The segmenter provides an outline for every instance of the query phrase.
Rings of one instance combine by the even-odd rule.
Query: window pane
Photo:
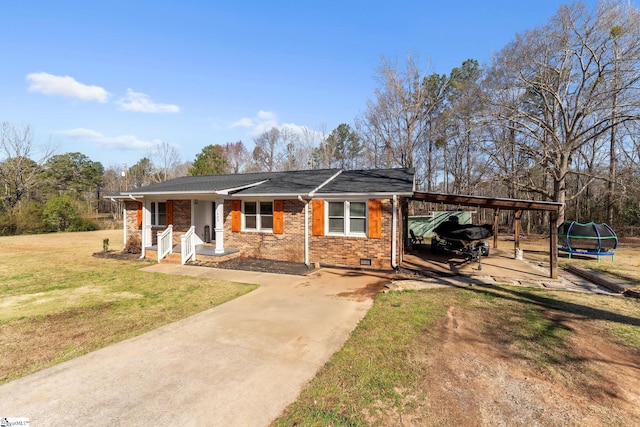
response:
[[[150,211],[151,209],[151,225],[156,225],[156,203],[152,201]]]
[[[359,217],[364,218],[365,216],[366,211],[365,204],[364,202],[351,202],[350,205],[350,216],[351,218],[355,217]]]
[[[248,229],[256,229],[256,216],[254,215],[245,215],[245,228]]]
[[[271,215],[273,212],[273,207],[272,202],[260,202],[260,214],[263,215]]]
[[[272,229],[273,227],[273,216],[269,215],[261,215],[261,229]]]
[[[366,223],[365,219],[361,218],[351,218],[350,221],[350,232],[353,233],[365,233],[365,229]]]
[[[344,220],[341,218],[329,218],[329,232],[336,233],[344,233]]]
[[[329,216],[332,217],[344,217],[344,203],[342,202],[330,202],[329,205]]]
[[[244,209],[245,214],[254,215],[257,213],[256,208],[256,202],[245,202]]]
[[[166,225],[166,204],[165,202],[162,202],[158,203],[158,225]]]

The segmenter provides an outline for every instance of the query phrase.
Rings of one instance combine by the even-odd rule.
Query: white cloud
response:
[[[127,89],[127,94],[117,101],[123,111],[127,111],[147,113],[177,113],[181,110],[177,105],[156,103],[152,101],[147,94],[133,91],[132,89]]]
[[[306,126],[293,123],[278,123],[277,114],[271,111],[260,110],[253,118],[247,117],[242,118],[232,123],[229,127],[234,128],[244,128],[248,129],[251,136],[256,137],[267,131],[275,127],[281,131],[285,131],[289,133],[297,136],[300,143],[305,144],[317,145],[326,137],[322,131],[314,130]]]
[[[248,118],[241,118],[241,119],[231,124],[230,127],[233,128],[239,127],[250,128],[254,126],[254,123],[252,119]]]
[[[256,136],[261,134],[269,130],[273,127],[280,128],[276,114],[270,111],[260,110],[254,118],[244,117],[234,122],[229,126],[232,128],[241,127],[249,129],[251,135]]]
[[[38,73],[31,73],[26,76],[26,80],[30,81],[29,91],[40,93],[47,95],[56,95],[88,101],[95,101],[101,103],[106,103],[110,94],[104,89],[98,86],[92,85],[86,85],[77,81],[73,78],[69,76],[57,76],[43,71]]]
[[[277,120],[275,113],[268,111],[260,110],[257,115],[257,116],[260,120],[267,121],[272,121]]]
[[[148,150],[157,145],[158,141],[145,141],[140,139],[133,135],[123,135],[112,137],[106,136],[103,134],[94,130],[83,128],[77,128],[58,132],[57,133],[73,139],[86,140],[90,140],[96,143],[102,148],[133,151],[138,150]]]

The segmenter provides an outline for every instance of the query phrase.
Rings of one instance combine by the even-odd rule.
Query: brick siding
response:
[[[137,224],[137,210],[138,202],[131,200],[127,200],[124,202],[125,208],[125,218],[126,236],[137,236],[138,239],[141,239],[141,228]]]
[[[337,236],[312,236],[312,203],[309,204],[309,226],[307,232],[309,236],[309,261],[312,265],[316,263],[327,266],[387,270],[393,269],[391,262],[392,218],[392,201],[385,198],[382,202],[382,236],[378,239],[371,239],[363,237]],[[304,203],[297,200],[284,200],[284,234],[278,234],[255,232],[231,232],[231,201],[225,201],[224,211],[225,223],[225,246],[239,248],[247,257],[298,262],[304,262]],[[400,234],[402,229],[399,211],[397,228],[398,240],[396,259],[399,263]],[[360,264],[361,259],[371,260],[370,266]]]
[[[382,199],[382,238],[372,239],[361,237],[339,236],[312,236],[312,203],[308,204],[309,214],[309,224],[307,232],[309,237],[309,262],[313,265],[317,263],[324,266],[385,270],[393,269],[391,262],[392,232],[392,200]],[[241,249],[243,256],[255,258],[296,262],[304,262],[304,203],[298,200],[284,200],[284,234],[275,234],[268,232],[255,232],[251,231],[231,232],[231,200],[224,200],[224,247]],[[173,200],[174,243],[178,243],[181,235],[191,227],[191,200]],[[125,205],[127,210],[126,217],[127,235],[140,234],[141,230],[137,226],[136,210],[137,204],[133,201],[126,201]],[[400,212],[397,214],[397,231],[396,262],[400,261],[402,222]],[[361,259],[371,260],[370,266],[360,264]]]
[[[389,270],[393,268],[391,263],[392,219],[392,201],[385,199],[382,203],[382,233],[381,238],[371,239],[364,237],[336,236],[312,236],[310,228],[310,259],[311,263],[317,262],[323,265],[355,268]],[[360,265],[360,259],[371,260],[371,266]],[[398,223],[397,233],[400,234],[402,229]],[[312,217],[312,204],[310,204],[310,217]]]
[[[259,232],[251,231],[231,232],[231,200],[226,200],[224,204],[224,247],[232,247],[240,249],[246,257],[296,262],[304,262],[304,203],[297,200],[284,200],[283,206],[284,226],[284,234],[274,234],[270,232]]]
[[[191,226],[191,200],[173,200],[173,244],[176,245],[180,243],[180,238],[188,231]]]

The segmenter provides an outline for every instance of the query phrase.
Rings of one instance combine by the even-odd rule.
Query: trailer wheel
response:
[[[435,238],[432,238],[431,241],[431,252],[435,254],[440,254],[444,252],[443,248],[441,246]]]

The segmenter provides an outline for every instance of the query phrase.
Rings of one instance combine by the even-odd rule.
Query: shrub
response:
[[[74,208],[72,198],[68,195],[61,195],[59,196],[55,196],[49,199],[44,206],[43,213],[44,222],[50,231],[66,231],[72,224],[75,220],[77,222],[79,216]]]
[[[140,238],[137,236],[128,236],[124,251],[128,253],[134,254],[138,254],[141,253],[142,244]]]
[[[76,217],[71,220],[71,224],[67,227],[66,231],[94,231],[99,229],[98,225],[89,219],[85,219],[80,217]]]

